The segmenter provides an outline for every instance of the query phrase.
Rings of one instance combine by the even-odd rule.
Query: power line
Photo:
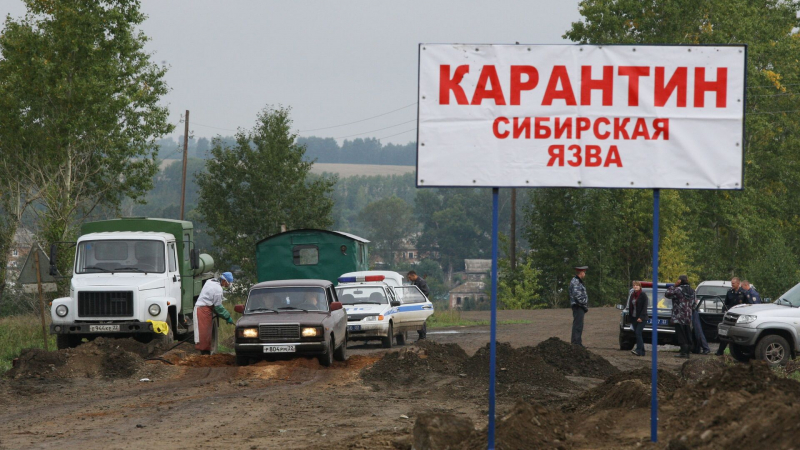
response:
[[[343,124],[325,127],[313,129],[301,130],[298,132],[306,132],[323,130],[345,126],[354,124],[362,122],[387,115],[407,108],[417,104],[417,102],[412,103],[397,109],[381,114],[363,119]]]
[[[384,136],[376,139],[379,140],[397,136],[402,134],[417,130],[418,129],[414,128],[402,132],[387,136]]]
[[[238,132],[238,130],[234,129],[230,129],[213,126],[207,125],[201,123],[195,122],[193,122],[193,125],[198,125],[204,127],[221,130],[228,131]]]
[[[367,134],[377,131],[385,130],[388,129],[414,122],[416,122],[416,119],[413,119],[413,120],[386,127],[365,132],[334,138],[336,139],[340,139]]]

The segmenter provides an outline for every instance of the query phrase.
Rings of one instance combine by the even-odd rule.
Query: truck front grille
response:
[[[259,338],[264,341],[267,341],[277,339],[300,339],[300,328],[298,324],[276,324],[274,325],[259,325]]]
[[[732,326],[736,324],[739,316],[739,314],[728,313],[724,315],[723,319],[723,323],[726,325],[730,325]]]
[[[133,316],[133,291],[96,292],[80,291],[78,294],[78,317],[129,317]]]

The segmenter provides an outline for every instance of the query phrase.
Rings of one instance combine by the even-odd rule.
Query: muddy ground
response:
[[[469,424],[448,440],[451,449],[485,448],[487,403],[488,326],[431,330],[428,341],[385,350],[378,345],[351,344],[348,361],[323,369],[314,358],[262,363],[236,368],[232,355],[199,356],[186,344],[164,355],[162,360],[146,360],[158,353],[158,349],[136,347],[128,341],[99,340],[72,350],[57,352],[26,351],[17,367],[0,380],[0,449],[33,448],[83,448],[87,449],[170,448],[315,449],[361,448],[411,449],[415,423],[448,418]],[[649,444],[650,357],[640,358],[617,348],[618,310],[606,308],[589,311],[583,340],[589,351],[568,346],[571,318],[570,310],[500,311],[499,319],[528,319],[531,324],[501,325],[498,330],[498,448],[562,448],[566,449],[613,448],[728,448],[768,444],[768,448],[792,448],[800,437],[800,383],[775,377],[770,370],[758,364],[743,365],[711,356],[695,356],[687,365],[669,348],[659,354],[660,444]],[[464,313],[481,319],[489,313]]]

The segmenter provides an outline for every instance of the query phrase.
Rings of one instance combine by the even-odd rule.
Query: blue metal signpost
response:
[[[488,450],[495,450],[495,394],[496,350],[497,306],[498,257],[498,231],[499,201],[498,196],[499,192],[499,188],[492,188],[493,203],[492,220],[492,266],[491,281],[492,285],[491,292],[491,321],[490,344],[490,368],[489,391],[488,436]]]
[[[658,419],[658,406],[657,389],[658,333],[658,261],[659,239],[659,224],[660,192],[659,188],[652,191],[654,196],[653,225],[653,249],[652,270],[653,274],[652,297],[653,310],[652,327],[652,350],[651,379],[651,442],[657,442]]]

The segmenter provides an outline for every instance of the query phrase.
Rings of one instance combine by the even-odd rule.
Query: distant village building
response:
[[[479,281],[468,281],[451,290],[449,293],[449,301],[450,309],[461,309],[468,299],[471,299],[477,303],[485,300],[486,295],[486,283]]]
[[[395,263],[401,263],[418,264],[423,257],[414,244],[416,238],[416,234],[404,239],[393,252]],[[380,251],[374,250],[370,255],[370,263],[371,267],[379,268],[386,266],[387,263],[384,259]],[[429,255],[425,254],[426,258]]]
[[[464,279],[467,281],[482,281],[484,277],[490,273],[492,264],[492,259],[465,259],[465,264]]]

